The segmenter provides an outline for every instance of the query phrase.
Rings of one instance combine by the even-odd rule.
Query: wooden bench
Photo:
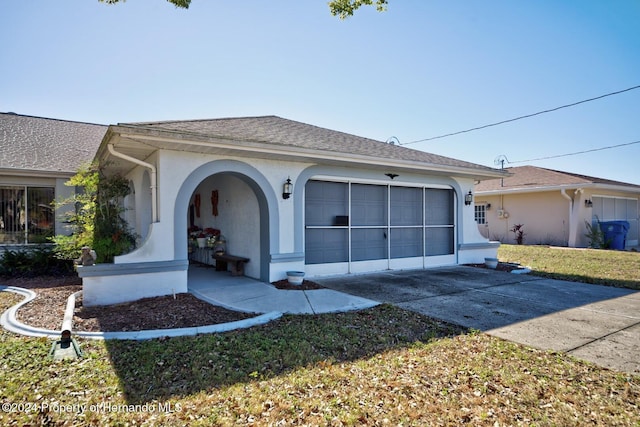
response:
[[[216,271],[227,271],[228,263],[232,265],[231,272],[231,276],[240,276],[244,275],[244,263],[250,262],[250,259],[243,257],[232,255],[225,253],[215,253],[211,256],[216,262]]]

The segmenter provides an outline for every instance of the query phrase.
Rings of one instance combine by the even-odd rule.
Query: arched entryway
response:
[[[250,165],[241,162],[225,160],[208,163],[194,170],[184,182],[177,197],[175,209],[175,251],[177,259],[188,258],[188,228],[193,225],[201,229],[210,228],[219,230],[227,239],[227,251],[232,254],[245,257],[251,260],[245,267],[245,275],[264,281],[269,281],[269,268],[270,254],[277,249],[277,213],[277,200],[274,191],[262,174]],[[196,207],[196,197],[200,201]]]

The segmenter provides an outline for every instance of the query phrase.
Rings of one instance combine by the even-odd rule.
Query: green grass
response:
[[[48,358],[49,340],[26,338],[0,330],[0,397],[5,406],[0,414],[0,425],[256,425],[461,425],[640,425],[640,377],[600,368],[566,355],[536,350],[478,333],[465,331],[398,308],[386,305],[358,312],[310,316],[288,316],[265,326],[222,334],[143,341],[80,342],[86,357],[80,360],[55,362]],[[17,296],[1,292],[0,311],[17,302]]]
[[[460,425],[615,425],[640,426],[640,377],[604,369],[561,353],[537,350],[449,325],[388,305],[358,312],[310,316],[288,316],[264,326],[221,334],[143,341],[81,341],[84,359],[56,362],[49,358],[50,340],[26,338],[0,330],[0,401],[0,425],[256,425]],[[500,260],[532,266],[535,275],[638,289],[640,285],[640,253],[503,245],[498,254]],[[0,295],[0,312],[19,300],[18,296],[3,291]]]
[[[498,257],[501,262],[513,262],[532,267],[532,274],[551,278],[635,289],[640,291],[640,252],[630,252],[607,250],[561,248],[542,246],[516,245],[501,245],[498,251]]]

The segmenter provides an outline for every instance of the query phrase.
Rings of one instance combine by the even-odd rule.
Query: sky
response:
[[[326,0],[193,0],[189,10],[178,9],[164,0],[131,0],[111,6],[94,0],[0,0],[0,112],[102,124],[273,115],[383,141],[394,140],[407,147],[494,167],[496,158],[506,159],[504,167],[531,165],[640,184],[640,142],[640,104],[640,88],[537,116],[430,141],[414,142],[547,110],[640,85],[640,0],[595,1],[591,0],[467,0],[390,0],[386,13],[365,6],[345,21],[331,15]],[[616,148],[543,160],[530,160],[621,145]]]

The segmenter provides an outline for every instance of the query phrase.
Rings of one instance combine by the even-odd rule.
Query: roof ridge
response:
[[[559,175],[563,175],[572,177],[584,179],[585,178],[589,181],[593,182],[593,180],[600,180],[603,178],[598,178],[585,175],[578,174],[570,172],[547,168],[530,165],[526,165],[526,167],[528,167],[546,171],[554,173]]]
[[[599,184],[620,186],[634,188],[640,188],[640,185],[627,182],[604,178],[572,172],[531,165],[524,165],[505,168],[512,176],[505,179],[505,186],[512,188],[522,188],[529,187],[534,184],[540,187],[546,187],[556,185],[595,185]],[[490,182],[495,181],[495,179],[489,179],[480,184],[481,187],[491,188]],[[528,179],[532,181],[525,181]]]
[[[90,125],[107,127],[110,125],[104,124],[87,122],[83,121],[63,119],[54,118],[38,116],[22,114],[17,113],[13,112],[0,112],[0,115],[19,117],[32,118],[36,119],[56,121],[60,122],[73,123]]]
[[[584,179],[592,183],[614,183],[631,186],[638,186],[638,184],[631,183],[622,181],[588,175],[566,171],[562,171],[554,169],[538,167],[536,166],[528,165],[528,166],[553,172],[560,174],[582,179]]]
[[[229,120],[240,120],[263,119],[268,119],[273,118],[288,122],[310,127],[321,130],[346,135],[344,136],[355,137],[387,145],[387,143],[381,140],[349,133],[349,132],[337,130],[297,120],[287,118],[276,115],[264,115],[260,116],[250,116],[230,117],[203,119],[172,120],[147,122],[118,123],[118,126],[133,126],[156,125],[184,123],[211,122]],[[398,145],[396,147],[411,151],[422,151]],[[444,158],[448,158],[450,157],[437,155]],[[184,132],[182,129],[180,132]]]
[[[282,118],[275,115],[263,115],[261,116],[244,116],[212,118],[194,119],[187,119],[183,120],[179,119],[169,120],[154,121],[136,122],[120,122],[116,125],[120,126],[135,125],[155,125],[177,123],[187,123],[206,122],[228,120],[258,119],[261,118],[274,118],[272,117]]]

